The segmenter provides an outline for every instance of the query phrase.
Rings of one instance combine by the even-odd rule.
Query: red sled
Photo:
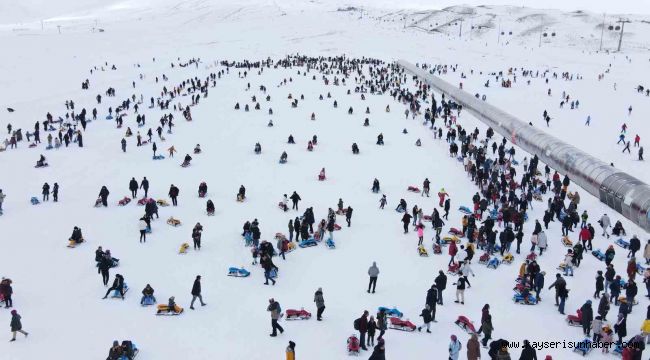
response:
[[[139,200],[138,200],[137,204],[140,206],[143,206],[149,202],[154,200],[150,198],[143,198]]]
[[[311,313],[310,313],[303,309],[299,310],[292,309],[288,309],[287,311],[286,309],[286,320],[307,320],[311,318]]]
[[[390,325],[389,323],[389,328],[403,331],[407,331],[410,332],[415,331],[416,327],[415,325],[408,320],[403,320],[395,317],[391,317],[392,318],[389,318]]]
[[[490,258],[490,254],[486,252],[487,253],[482,254],[479,258],[479,263],[482,264],[487,264],[489,262]]]
[[[453,228],[453,227],[447,232],[452,235],[456,235],[458,237],[464,237],[464,235],[462,231],[456,228]]]
[[[527,255],[526,260],[531,261],[535,261],[537,257],[537,254],[533,252],[531,252],[531,253]]]
[[[337,224],[334,224],[334,230],[336,231],[341,230],[341,226]]]
[[[339,215],[345,215],[347,213],[347,209],[345,207],[344,209],[340,209],[336,211],[336,214]]]
[[[435,254],[440,254],[442,253],[442,249],[440,244],[434,243],[433,248],[434,255]]]
[[[432,217],[429,215],[423,215],[422,220],[424,222],[432,222]]]
[[[128,197],[124,197],[122,200],[118,201],[118,205],[120,206],[124,206],[130,203],[131,201],[132,200]]]
[[[418,187],[414,186],[408,186],[407,190],[410,192],[420,193],[420,189]]]
[[[473,334],[477,332],[476,331],[474,324],[466,317],[461,315],[462,316],[458,316],[457,320],[454,323],[469,334]]]
[[[582,323],[582,313],[580,309],[578,309],[576,315],[568,315],[566,318],[567,323],[571,326],[577,326],[575,327],[582,326],[581,321]]]

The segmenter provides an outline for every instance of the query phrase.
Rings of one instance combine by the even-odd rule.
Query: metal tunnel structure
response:
[[[540,160],[552,168],[563,174],[567,174],[572,181],[610,207],[648,232],[650,232],[650,186],[638,179],[540,130],[452,85],[438,77],[404,60],[399,60],[396,64],[424,81],[438,91],[460,104],[477,118],[530,154],[537,154]]]

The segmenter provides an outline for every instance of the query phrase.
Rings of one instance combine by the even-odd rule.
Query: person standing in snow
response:
[[[372,266],[368,269],[369,281],[368,289],[367,292],[370,293],[372,287],[372,293],[375,293],[375,289],[377,281],[378,276],[380,272],[376,264],[376,262],[373,262]]]
[[[369,312],[365,309],[361,317],[356,319],[354,322],[354,326],[355,330],[358,330],[360,335],[360,341],[361,349],[366,350],[367,350],[366,343],[366,335],[368,327],[368,318]]]
[[[192,298],[191,302],[190,309],[194,310],[193,304],[197,298],[200,300],[201,306],[206,306],[207,304],[203,302],[201,291],[201,276],[197,275],[193,284],[193,286],[191,292]]]
[[[437,300],[439,305],[443,305],[443,299],[442,295],[443,291],[446,287],[447,282],[447,278],[443,271],[439,269],[439,275],[435,278],[434,282],[437,289]]]
[[[412,217],[409,213],[408,215],[408,211],[405,211],[405,212],[402,218],[403,226],[405,235],[407,232],[408,234],[408,228]]]
[[[43,201],[49,201],[50,187],[48,183],[47,182],[43,185],[42,189]]]
[[[144,177],[140,184],[140,186],[139,188],[144,190],[145,194],[144,193],[144,198],[147,198],[148,194],[149,186],[149,182],[147,178],[145,177]]]
[[[54,202],[58,202],[58,195],[59,187],[58,183],[55,182],[53,186],[53,192],[52,190],[53,200]]]
[[[427,195],[425,196],[429,197],[430,189],[430,182],[428,178],[425,178],[424,182],[423,183],[423,189],[421,195],[422,196]]]
[[[346,211],[346,221],[349,228],[351,225],[351,220],[353,209],[349,205]]]
[[[172,200],[172,204],[173,206],[177,206],[177,198],[179,194],[179,188],[177,187],[173,184],[171,184],[168,195]]]
[[[470,360],[479,360],[480,358],[480,344],[478,340],[478,336],[476,334],[472,334],[466,345],[467,353],[467,359]]]
[[[602,228],[603,228],[603,232],[602,236],[607,236],[607,238],[609,238],[609,234],[607,232],[608,227],[612,226],[611,225],[611,221],[607,214],[604,214],[599,221],[598,221]]]
[[[314,297],[314,301],[316,305],[317,309],[317,321],[322,321],[322,315],[325,309],[325,305],[322,288],[319,287],[317,291],[315,292]]]
[[[292,201],[292,209],[295,209],[297,212],[298,210],[298,203],[301,199],[299,195],[298,195],[296,191],[294,191],[290,198]]]
[[[451,339],[448,349],[449,353],[449,360],[458,360],[459,356],[459,354],[462,348],[462,344],[457,339],[456,335],[451,335],[450,339]]]
[[[277,337],[277,330],[279,330],[281,334],[285,331],[278,323],[279,318],[280,320],[281,314],[281,308],[279,303],[272,298],[269,301],[269,306],[267,307],[267,311],[271,312],[272,333],[269,335],[272,337]]]
[[[26,337],[30,334],[23,330],[22,331],[22,326],[21,317],[17,312],[16,310],[12,310],[11,313],[12,316],[10,324],[10,328],[13,335],[11,340],[9,341],[12,342],[16,340],[16,333],[19,332],[23,334]]]
[[[131,191],[132,199],[134,199],[137,197],[138,183],[135,179],[133,176],[129,183],[129,190]]]
[[[105,207],[107,207],[107,200],[109,193],[109,191],[106,186],[102,186],[101,190],[100,191],[99,196],[101,199],[102,205]]]

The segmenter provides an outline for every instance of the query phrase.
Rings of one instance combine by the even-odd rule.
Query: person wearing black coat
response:
[[[403,222],[404,234],[408,233],[408,229],[412,216],[406,212],[405,212],[403,216],[401,221]]]
[[[113,264],[112,265],[113,260],[110,256],[106,256],[102,253],[100,260],[99,258],[98,267],[98,273],[102,274],[102,279],[104,286],[107,286],[109,279],[110,276],[109,271]]]
[[[129,185],[129,189],[131,192],[132,197],[134,200],[137,196],[137,191],[139,187],[137,182],[134,177],[130,180]]]
[[[597,273],[595,288],[595,291],[593,297],[595,298],[599,298],[600,296],[600,292],[604,290],[604,279],[602,271],[598,270]]]
[[[423,325],[418,327],[418,331],[421,331],[422,327],[426,327],[426,331],[427,333],[431,333],[430,328],[430,322],[432,321],[430,309],[428,305],[426,305],[421,312],[419,316],[423,317]]]
[[[349,228],[351,225],[351,220],[353,209],[349,205],[346,211],[346,221]]]
[[[361,347],[363,350],[367,350],[366,343],[366,335],[368,328],[368,315],[369,315],[368,311],[364,311],[363,315],[359,318],[355,320],[356,330],[358,330],[360,335],[360,343]]]
[[[53,192],[52,190],[53,200],[54,202],[58,202],[58,197],[59,187],[58,183],[55,182],[53,186]]]
[[[438,276],[434,280],[438,295],[437,297],[439,305],[443,305],[443,291],[446,287],[447,282],[447,278],[443,271],[441,269]]]
[[[378,344],[374,347],[373,352],[371,355],[368,359],[369,360],[385,360],[385,344],[382,338],[378,342]]]
[[[101,198],[102,204],[105,207],[107,207],[107,200],[109,193],[109,191],[106,186],[102,186],[102,187],[99,193],[99,197]]]
[[[592,304],[591,300],[587,300],[580,309],[582,314],[581,319],[581,323],[585,336],[589,337],[590,335],[591,324],[593,320],[593,313]]]
[[[192,290],[191,291],[192,299],[190,307],[190,309],[194,310],[193,304],[197,298],[200,300],[201,306],[204,306],[208,304],[204,303],[202,298],[201,291],[201,282],[200,284],[201,276],[197,275],[193,284]]]
[[[298,203],[301,199],[299,195],[298,195],[296,191],[294,191],[290,198],[292,201],[292,209],[298,210]]]
[[[432,285],[430,289],[427,292],[426,301],[425,299],[425,304],[428,305],[431,312],[431,319],[435,322],[436,309],[436,305],[438,302],[438,290],[436,287],[436,285]]]
[[[179,194],[179,188],[172,184],[170,187],[168,195],[172,200],[172,204],[173,206],[177,206],[177,198]]]
[[[43,187],[42,188],[43,201],[49,201],[50,187],[48,183],[44,183]]]
[[[143,189],[145,193],[144,197],[146,198],[148,195],[149,186],[149,182],[147,178],[145,177],[144,177],[140,184],[140,189]]]
[[[124,300],[124,292],[125,294],[124,287],[124,279],[122,275],[118,274],[116,274],[113,284],[107,291],[103,299],[106,299],[111,291],[116,290],[118,290],[121,296],[122,300]]]
[[[536,352],[535,348],[533,348],[528,340],[524,340],[524,343],[521,355],[520,356],[519,360],[537,360]]]
[[[299,218],[300,217],[296,217],[294,221],[294,230],[296,234],[296,241],[299,242],[300,242],[300,232],[301,224]],[[302,239],[305,240],[307,239]]]

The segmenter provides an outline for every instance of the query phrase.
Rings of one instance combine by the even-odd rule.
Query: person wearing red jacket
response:
[[[448,252],[451,258],[450,259],[449,265],[453,264],[454,262],[455,255],[457,254],[458,250],[456,243],[452,240],[449,245]]]
[[[580,232],[579,235],[579,240],[582,241],[584,250],[585,249],[592,250],[592,244],[591,240],[592,240],[590,231],[589,231],[588,227],[583,227]]]

